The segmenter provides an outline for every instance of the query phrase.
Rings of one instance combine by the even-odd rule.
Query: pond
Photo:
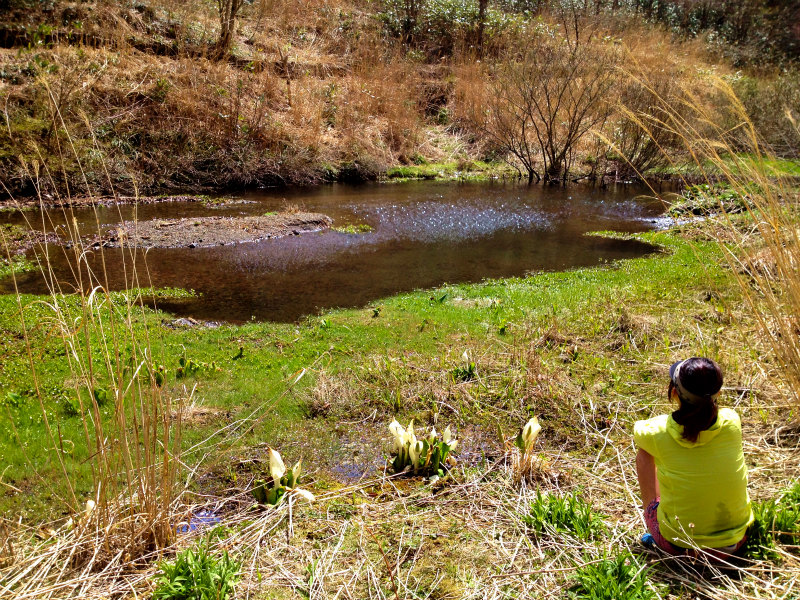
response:
[[[394,293],[455,283],[524,275],[529,272],[565,269],[642,256],[654,250],[652,246],[633,240],[618,240],[584,235],[597,230],[636,232],[659,227],[662,202],[637,196],[644,191],[626,186],[603,189],[589,187],[549,188],[502,183],[415,182],[398,184],[331,185],[308,189],[250,191],[218,206],[196,202],[174,202],[127,206],[76,209],[74,213],[83,232],[91,233],[122,220],[214,216],[260,215],[294,206],[331,216],[335,227],[364,223],[372,228],[368,233],[346,233],[330,230],[256,242],[206,248],[155,248],[137,255],[139,286],[176,287],[195,290],[199,297],[174,303],[161,300],[158,307],[197,319],[242,322],[252,319],[288,322],[329,308],[363,306]],[[89,262],[98,270],[104,258],[110,285],[118,290],[130,284],[130,255],[123,269],[123,250],[108,248],[90,253]],[[50,259],[55,276],[69,288],[74,281],[71,253],[51,245]],[[64,211],[54,209],[46,213],[4,214],[0,221],[21,223],[27,217],[35,228],[47,220],[56,225],[65,221]],[[20,292],[46,293],[43,275],[33,272],[18,276]],[[14,291],[8,279],[0,283],[2,294]]]

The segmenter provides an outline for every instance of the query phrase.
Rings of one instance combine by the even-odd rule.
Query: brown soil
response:
[[[60,240],[57,235],[51,232],[44,232],[26,229],[22,227],[14,225],[3,225],[0,234],[0,259],[5,258],[7,253],[11,255],[16,255],[23,254],[32,247],[47,243],[56,243]]]
[[[18,209],[22,210],[32,208],[54,208],[100,206],[108,206],[116,204],[149,204],[163,202],[201,202],[206,199],[201,196],[186,195],[166,196],[105,196],[55,197],[48,194],[38,198],[26,198],[11,200],[0,200],[0,209]]]
[[[254,242],[266,239],[317,231],[331,227],[332,219],[324,214],[300,212],[296,213],[280,213],[272,215],[240,217],[213,217],[187,218],[171,220],[159,219],[141,222],[125,222],[109,231],[102,238],[95,240],[94,244],[99,246],[114,247],[124,244],[147,248],[207,247],[245,242]]]

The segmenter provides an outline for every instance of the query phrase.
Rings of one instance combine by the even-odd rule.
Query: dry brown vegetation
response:
[[[667,33],[612,13],[543,11],[537,21],[484,5],[479,53],[471,24],[447,26],[445,16],[427,16],[425,36],[393,31],[402,18],[381,5],[353,0],[272,0],[239,7],[229,58],[219,61],[219,15],[215,6],[157,0],[129,7],[102,0],[89,4],[57,3],[53,11],[9,11],[5,50],[0,50],[0,96],[5,124],[0,149],[4,186],[14,195],[36,195],[31,181],[45,172],[54,193],[155,191],[372,179],[392,165],[428,161],[508,160],[533,179],[624,178],[663,167],[663,151],[680,155],[680,146],[658,129],[645,133],[631,124],[627,110],[659,117],[658,96],[675,106],[678,100],[662,92],[701,88],[712,69],[702,43],[673,41]],[[563,104],[555,100],[564,94],[572,98]],[[650,91],[635,81],[648,80]],[[542,95],[542,77],[549,82]]]

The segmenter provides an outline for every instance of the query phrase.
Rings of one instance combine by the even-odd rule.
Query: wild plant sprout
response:
[[[453,439],[449,425],[440,436],[434,427],[426,438],[418,439],[415,434],[413,420],[409,422],[408,428],[404,429],[395,419],[389,426],[393,439],[392,453],[394,457],[392,466],[395,473],[400,473],[406,471],[417,475],[430,476],[443,476],[447,466],[454,464],[454,460],[449,454],[456,449],[459,440]]]
[[[269,448],[269,459],[271,482],[266,482],[261,479],[255,480],[252,492],[256,500],[261,504],[277,506],[286,495],[293,495],[305,499],[311,502],[315,500],[314,494],[297,486],[301,472],[302,460],[298,461],[293,467],[287,469],[279,452],[273,448]]]
[[[537,417],[533,417],[523,426],[515,440],[515,444],[522,454],[525,455],[531,453],[535,442],[541,430],[541,428]]]
[[[547,461],[534,453],[533,448],[541,430],[541,426],[538,421],[538,417],[533,417],[523,426],[514,440],[513,445],[509,448],[512,454],[511,458],[512,470],[515,482],[519,482],[523,479],[527,479],[532,480],[539,474],[544,471],[547,465]]]

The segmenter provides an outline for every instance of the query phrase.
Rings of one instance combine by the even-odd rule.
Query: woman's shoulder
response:
[[[734,409],[725,407],[719,409],[718,418],[717,418],[720,428],[732,428],[741,429],[741,421],[739,416]]]
[[[667,428],[668,414],[663,414],[644,420],[635,421],[633,430],[636,437],[657,435],[657,434],[666,432]]]

